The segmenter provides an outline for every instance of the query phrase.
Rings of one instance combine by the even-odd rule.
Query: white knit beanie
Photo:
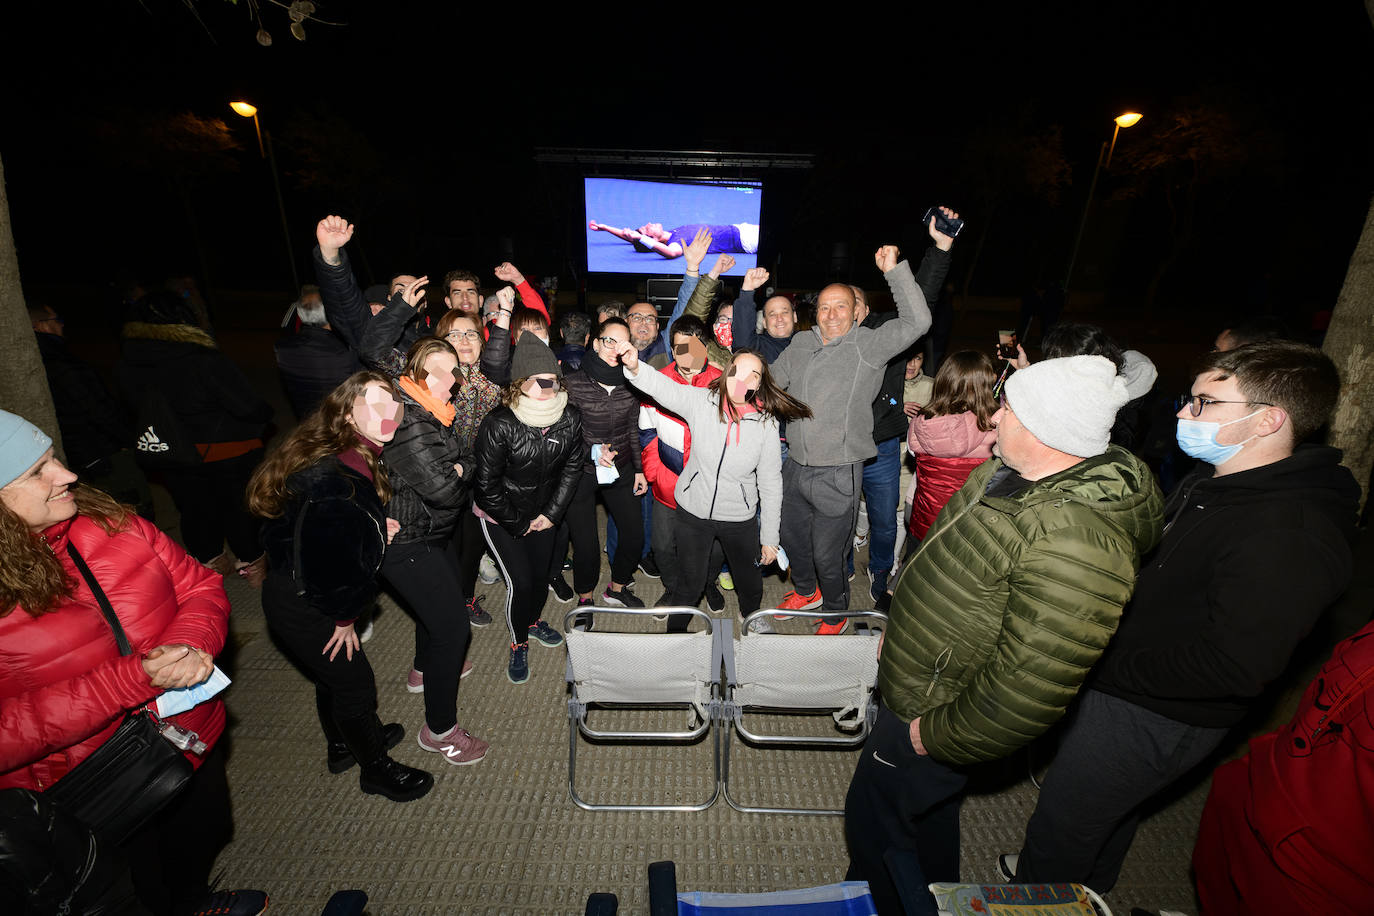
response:
[[[1106,451],[1117,411],[1129,401],[1126,384],[1117,374],[1115,365],[1104,356],[1078,355],[1039,362],[1014,373],[1005,383],[1007,406],[1021,423],[1043,444],[1068,454],[1084,458],[1096,456]]]

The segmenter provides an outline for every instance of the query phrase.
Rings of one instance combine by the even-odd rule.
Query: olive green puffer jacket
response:
[[[1147,466],[1124,449],[1112,445],[1107,452],[1037,482],[1012,497],[987,497],[983,493],[1003,462],[993,458],[978,467],[941,512],[918,551],[897,582],[878,676],[885,704],[905,720],[921,717],[921,740],[933,758],[957,765],[1002,758],[1044,732],[1061,717],[1115,631],[1122,609],[1132,592],[1140,558],[1154,546],[1161,532],[1163,499]]]

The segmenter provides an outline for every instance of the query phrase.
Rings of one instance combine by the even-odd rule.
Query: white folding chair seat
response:
[[[886,615],[875,611],[847,611],[843,616],[870,622],[869,630],[837,635],[791,634],[750,632],[748,619],[741,625],[741,636],[723,645],[728,689],[723,714],[743,741],[754,745],[817,748],[853,748],[863,744],[878,712],[872,701],[877,679],[877,633],[872,624],[885,625]],[[753,714],[773,713],[828,715],[842,734],[825,735],[769,732],[751,722]],[[731,737],[727,734],[722,755],[722,789],[728,803],[737,810],[758,813],[843,814],[841,809],[762,807],[745,805],[732,795],[729,782]],[[815,611],[795,612],[765,610],[751,616],[815,617]]]
[[[721,630],[707,614],[693,608],[647,609],[581,607],[569,610],[565,617],[569,722],[569,792],[574,803],[587,810],[661,810],[694,811],[709,808],[721,793],[720,727],[722,711],[721,664]],[[688,804],[597,804],[581,798],[576,789],[576,761],[578,734],[595,741],[693,743],[710,731],[713,737],[713,791],[705,800]],[[663,709],[686,710],[686,721],[681,728],[614,730],[594,727],[587,718],[590,709]],[[705,631],[684,633],[608,632],[599,629],[611,619],[652,616],[667,613],[691,614],[704,620]],[[574,620],[584,614],[592,615],[593,631],[574,628]]]

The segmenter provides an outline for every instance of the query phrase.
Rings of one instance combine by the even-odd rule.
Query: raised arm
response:
[[[692,243],[688,245],[684,252],[685,271],[674,308],[660,336],[664,349],[671,354],[671,327],[685,312],[689,302],[697,287],[700,279],[699,272],[700,265],[706,254],[712,238],[708,230],[701,229],[697,233]]]
[[[707,390],[673,382],[647,364],[639,361],[637,352],[631,343],[626,342],[620,349],[621,360],[625,377],[638,389],[650,397],[661,407],[685,419],[690,423],[693,406],[708,396]]]
[[[513,285],[523,305],[540,313],[552,327],[553,323],[547,306],[543,299],[517,268],[511,262],[504,262],[495,269],[495,275],[503,281]]]
[[[746,271],[739,296],[735,301],[732,312],[732,336],[735,349],[752,348],[755,344],[757,321],[757,306],[755,298],[755,290],[763,286],[769,278],[767,269],[756,267]]]
[[[896,246],[882,246],[875,255],[875,262],[882,271],[897,304],[898,316],[896,321],[887,323],[879,329],[855,329],[867,332],[859,344],[864,357],[872,363],[882,365],[904,350],[930,328],[932,319],[925,297],[918,286],[907,261],[898,262],[898,250]]]
[[[497,291],[498,309],[495,319],[488,324],[488,338],[481,354],[481,370],[488,380],[499,387],[504,387],[510,383],[510,365],[512,345],[509,332],[514,296],[514,291],[508,286]]]
[[[393,295],[388,303],[367,325],[360,342],[359,351],[362,362],[369,367],[387,371],[395,368],[397,361],[395,357],[396,351],[403,348],[403,339],[407,329],[418,315],[417,305],[421,296],[413,294],[408,295],[406,290],[399,290]]]
[[[361,340],[370,315],[370,310],[350,266],[344,247],[352,238],[355,227],[338,215],[329,215],[319,222],[316,230],[317,246],[312,253],[316,276],[327,318],[333,330],[356,350],[360,349]]]

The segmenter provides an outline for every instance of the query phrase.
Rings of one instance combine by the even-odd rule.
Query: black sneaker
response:
[[[258,916],[268,908],[268,897],[266,893],[254,890],[229,890],[210,893],[193,912],[193,916]]]
[[[567,582],[565,577],[561,573],[549,580],[548,589],[554,594],[556,599],[561,603],[569,603],[574,600],[575,594],[572,588]]]
[[[588,632],[593,631],[593,615],[589,613],[584,613],[575,615],[572,628]],[[577,602],[578,607],[590,607],[594,606],[594,600],[591,598],[579,598]]]
[[[1019,863],[1019,853],[1001,854],[997,856],[997,872],[1004,882],[1014,882],[1016,873]]]
[[[467,601],[466,606],[471,626],[476,627],[485,627],[490,625],[494,621],[489,613],[482,607],[480,597],[473,597]]]
[[[611,590],[608,585],[602,596],[605,605],[629,608],[641,608],[645,607],[644,603],[629,591],[628,586],[617,592]]]
[[[725,598],[714,581],[707,584],[705,591],[705,596],[708,607],[712,612],[721,612],[725,606]]]
[[[543,646],[552,648],[562,645],[564,641],[563,636],[543,619],[539,619],[527,629],[529,638],[538,642]]]
[[[646,575],[652,578],[657,579],[661,578],[661,573],[657,565],[652,551],[643,557],[640,562],[638,568]]]

